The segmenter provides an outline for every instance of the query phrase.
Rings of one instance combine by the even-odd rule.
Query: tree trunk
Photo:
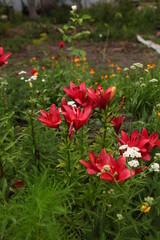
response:
[[[37,20],[37,16],[38,18],[35,5],[35,0],[28,0],[29,15],[31,20]]]

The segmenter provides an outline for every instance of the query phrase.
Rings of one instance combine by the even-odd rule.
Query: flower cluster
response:
[[[116,160],[109,154],[107,154],[104,147],[97,158],[93,153],[89,151],[89,162],[85,160],[81,159],[80,163],[86,167],[88,174],[95,174],[99,176],[103,180],[114,182],[114,181],[121,182],[125,180],[146,169],[146,166],[141,166],[140,160],[150,161],[151,158],[149,154],[152,148],[160,146],[160,141],[158,138],[158,133],[156,132],[150,135],[149,136],[147,131],[144,127],[141,133],[134,131],[128,137],[127,133],[122,130],[121,132],[121,136],[116,136],[119,144],[120,157]],[[65,97],[62,98],[61,103],[61,108],[57,109],[55,104],[51,105],[49,112],[43,111],[45,110],[40,110],[42,116],[38,117],[37,120],[44,123],[44,124],[51,128],[57,128],[61,123],[60,112],[64,118],[68,125],[69,132],[68,135],[71,141],[74,131],[78,131],[83,125],[87,123],[92,115],[91,111],[96,108],[98,108],[106,112],[106,107],[109,106],[115,96],[116,92],[116,88],[111,86],[105,90],[103,88],[100,84],[95,91],[92,87],[86,88],[86,84],[84,82],[77,86],[71,82],[70,84],[70,88],[63,87],[63,91],[74,101],[67,102]],[[121,114],[119,117],[115,117],[109,118],[110,123],[114,128],[117,134],[124,119],[124,118]],[[159,171],[159,166],[155,165],[150,168],[153,171]]]
[[[88,174],[97,174],[101,179],[114,182],[114,181],[121,182],[131,177],[145,169],[146,169],[146,166],[141,167],[139,161],[140,159],[148,161],[151,159],[149,152],[154,147],[160,146],[160,140],[158,140],[158,133],[156,132],[150,135],[149,136],[147,131],[144,127],[141,134],[135,131],[128,137],[124,131],[121,131],[121,138],[118,137],[117,139],[121,145],[119,148],[121,156],[116,162],[111,155],[106,153],[105,149],[103,149],[97,158],[93,153],[89,151],[89,156],[90,162],[84,160],[80,160],[80,163],[86,167]],[[150,166],[149,171],[153,171],[160,172],[159,164],[155,163]],[[128,159],[131,158],[132,160]]]
[[[154,148],[158,146],[160,146],[160,140],[158,140],[158,133],[156,132],[150,135],[148,135],[147,129],[143,128],[141,133],[140,133],[137,131],[133,131],[129,137],[124,131],[121,131],[121,138],[117,137],[118,140],[121,145],[119,148],[122,155],[125,157],[140,158],[147,161],[150,161],[151,157],[150,158],[149,152]]]
[[[86,88],[85,82],[82,83],[78,86],[71,82],[70,84],[70,88],[68,89],[64,87],[63,86],[63,90],[78,106],[68,104],[66,99],[62,97],[61,104],[61,109],[56,110],[56,106],[53,104],[50,109],[49,113],[43,110],[40,110],[42,116],[37,118],[37,120],[42,122],[49,127],[54,128],[55,128],[61,123],[60,119],[61,119],[59,112],[63,115],[69,127],[69,136],[71,140],[73,133],[73,132],[79,130],[90,118],[93,114],[91,114],[91,110],[99,107],[101,110],[105,110],[107,105],[109,106],[113,99],[116,93],[116,88],[114,87],[109,87],[105,92],[100,84],[95,91],[92,87]],[[118,121],[118,129],[122,123],[123,119],[120,124]]]
[[[102,149],[102,150],[99,155],[98,158],[91,152],[89,150],[89,156],[90,162],[89,162],[85,160],[80,160],[80,163],[86,167],[87,169],[88,174],[97,174],[103,180],[105,180],[113,182],[116,180],[117,182],[121,182],[127,179],[136,174],[136,171],[132,169],[133,170],[128,169],[127,166],[126,162],[126,158],[122,156],[116,161],[115,160],[110,154],[107,154],[105,149]]]
[[[116,92],[116,87],[112,86],[107,89],[104,91],[103,87],[100,84],[95,91],[92,87],[86,88],[85,82],[82,83],[78,86],[71,82],[70,85],[70,89],[64,88],[63,89],[64,92],[72,99],[78,104],[82,107],[84,107],[88,105],[91,105],[92,109],[97,108],[99,108],[105,110],[108,103],[109,105],[115,96]]]

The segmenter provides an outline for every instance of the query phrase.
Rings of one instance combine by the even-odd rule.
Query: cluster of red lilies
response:
[[[129,158],[134,151],[139,153],[139,154],[138,158],[134,153],[133,159],[135,159],[131,161],[135,161],[137,162],[143,160],[150,161],[151,159],[149,153],[152,149],[153,148],[160,146],[160,141],[158,138],[158,133],[156,132],[150,135],[149,136],[147,131],[144,127],[141,133],[137,131],[132,132],[130,136],[129,136],[123,131],[121,131],[121,137],[117,137],[118,142],[121,144],[120,151],[120,156],[117,161],[109,154],[106,153],[105,149],[102,149],[102,150],[98,157],[96,157],[93,153],[89,151],[89,157],[90,161],[82,160],[80,160],[81,164],[83,164],[87,169],[88,174],[95,174],[99,175],[101,179],[113,182],[116,180],[117,182],[121,182],[146,169],[146,166],[141,167],[134,167],[133,165],[131,168],[127,162],[129,163],[128,158],[123,156],[125,152],[128,147],[130,149],[130,153],[128,155]]]
[[[84,82],[77,86],[73,83],[70,83],[70,89],[64,88],[63,89],[64,92],[73,100],[77,103],[78,106],[72,106],[68,104],[66,99],[62,97],[61,106],[61,113],[64,117],[66,121],[69,126],[69,135],[71,139],[71,134],[74,130],[76,131],[80,129],[90,118],[93,114],[91,114],[91,110],[99,107],[101,109],[105,110],[108,103],[108,105],[109,105],[113,99],[116,93],[116,88],[114,87],[109,87],[105,92],[100,84],[97,88],[96,91],[91,87],[86,89],[86,86]],[[42,116],[38,117],[38,120],[42,122],[49,127],[53,128],[57,128],[61,122],[61,118],[59,113],[60,109],[56,109],[56,107],[54,103],[50,108],[49,112],[43,111],[45,110],[40,110]]]
[[[102,150],[97,158],[93,153],[89,151],[89,157],[90,161],[80,160],[80,163],[86,167],[88,174],[97,174],[101,179],[109,181],[114,182],[114,181],[121,182],[142,171],[147,167],[139,165],[139,161],[144,160],[149,161],[151,158],[149,154],[152,148],[160,146],[160,140],[158,140],[158,133],[156,132],[150,135],[149,136],[145,127],[140,134],[138,131],[133,131],[129,137],[124,131],[121,131],[121,137],[116,136],[119,143],[119,151],[121,156],[116,161],[111,155],[106,153],[105,149]],[[111,86],[105,90],[100,84],[95,91],[92,87],[87,88],[84,82],[77,86],[71,82],[69,89],[64,87],[63,90],[76,104],[76,106],[69,105],[66,98],[62,98],[61,104],[61,108],[57,109],[54,103],[51,107],[50,107],[49,113],[43,110],[40,110],[42,116],[38,117],[37,120],[52,128],[57,128],[61,123],[60,110],[66,121],[69,127],[69,137],[71,141],[73,132],[79,130],[90,118],[92,116],[91,111],[96,108],[106,111],[106,107],[109,106],[115,96],[116,92],[116,88]],[[113,126],[117,135],[120,128],[124,119],[125,118],[121,115],[117,117],[110,118],[110,122]],[[133,163],[129,165],[129,159]]]

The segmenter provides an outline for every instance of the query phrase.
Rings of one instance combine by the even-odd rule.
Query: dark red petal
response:
[[[16,190],[16,188],[21,188],[23,185],[23,181],[21,180],[16,180],[18,181],[14,182],[13,186]]]

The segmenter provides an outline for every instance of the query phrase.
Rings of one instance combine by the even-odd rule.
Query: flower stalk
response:
[[[34,103],[32,97],[31,100],[31,112],[29,116],[30,116],[31,132],[32,139],[34,152],[34,156],[36,163],[38,171],[40,171],[40,160],[39,149],[38,151],[37,146],[35,138],[35,134],[33,121],[34,113]]]

